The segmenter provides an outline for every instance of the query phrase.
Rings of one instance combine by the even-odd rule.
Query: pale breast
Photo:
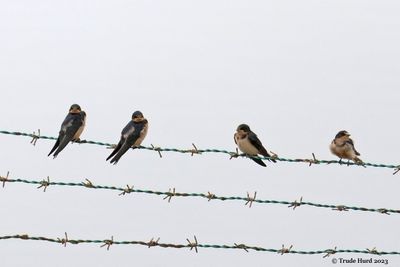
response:
[[[335,144],[335,142],[332,142],[330,146],[330,149],[332,153],[340,158],[353,160],[356,157],[355,152],[351,146],[351,145],[348,144],[340,145]]]
[[[136,141],[133,146],[137,147],[140,146],[147,134],[148,128],[148,123],[146,123],[142,130],[140,134],[140,136]]]
[[[250,142],[247,137],[247,135],[245,138],[241,139],[237,138],[237,136],[235,136],[236,141],[239,149],[244,153],[250,155],[257,155],[259,152]]]
[[[85,127],[86,119],[85,117],[82,124],[75,134],[73,138],[73,140],[78,140],[80,137]]]

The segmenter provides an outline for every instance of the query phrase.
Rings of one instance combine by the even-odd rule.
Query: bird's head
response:
[[[71,105],[71,106],[69,110],[69,113],[77,113],[81,112],[81,108],[78,104],[75,104]]]
[[[335,138],[348,137],[351,135],[345,130],[341,130],[343,131],[339,131],[335,137]]]
[[[236,130],[238,134],[243,135],[245,135],[251,131],[249,126],[246,124],[240,124],[237,128]]]
[[[135,111],[132,115],[132,120],[135,122],[140,122],[144,120],[145,120],[145,119],[141,111]]]

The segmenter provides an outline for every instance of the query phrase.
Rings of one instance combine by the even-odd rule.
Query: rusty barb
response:
[[[69,241],[66,231],[65,233],[65,237],[63,238],[57,238],[58,241],[65,247],[66,247],[66,245]]]
[[[295,209],[303,204],[302,201],[303,201],[303,197],[301,197],[299,202],[296,200],[293,202],[287,207],[290,207],[288,208],[293,207],[293,210],[295,210]]]
[[[334,247],[334,249],[327,249],[325,252],[327,253],[322,257],[325,258],[335,254],[337,251],[337,247]]]
[[[192,143],[193,149],[190,149],[183,151],[187,153],[191,153],[191,157],[192,156],[195,154],[201,154],[201,152],[199,151],[194,143]]]
[[[176,191],[174,187],[171,192],[171,188],[170,188],[168,193],[165,194],[167,194],[163,199],[163,200],[168,199],[168,202],[170,202],[172,197],[175,196],[176,196]]]
[[[113,245],[114,242],[113,237],[112,235],[111,239],[107,240],[104,240],[104,244],[99,247],[105,247],[106,245],[108,251],[111,245]]]
[[[43,180],[40,182],[40,186],[36,188],[39,189],[43,187],[44,191],[43,189],[43,192],[46,192],[47,187],[50,185],[50,181],[49,176],[47,176],[47,180]]]
[[[270,158],[274,159],[278,159],[279,158],[278,154],[274,153],[276,152],[270,151],[271,157]]]
[[[282,244],[282,248],[279,250],[278,251],[279,254],[283,255],[289,253],[290,251],[293,247],[293,245],[289,245],[291,246],[289,248],[285,248],[284,244]]]
[[[134,186],[131,186],[131,188],[128,184],[126,189],[125,187],[123,190],[119,195],[119,196],[131,193],[132,191],[133,193]]]
[[[161,158],[162,158],[161,149],[161,147],[156,147],[152,144],[151,143],[152,150],[157,151],[160,157]]]
[[[5,183],[6,183],[9,177],[9,173],[11,172],[7,171],[7,175],[5,177],[1,176],[0,177],[0,182],[2,182],[2,187],[4,188],[5,187]]]
[[[238,244],[234,243],[234,244],[236,248],[246,250],[244,251],[249,252],[248,248],[247,250],[248,247],[244,244]]]
[[[209,201],[216,198],[216,195],[208,191],[207,195],[208,201]]]
[[[312,164],[319,164],[320,162],[316,157],[314,153],[312,153],[312,157],[314,158],[310,159],[305,159],[304,162],[308,162],[310,167]]]
[[[252,198],[249,194],[249,192],[247,192],[247,203],[246,201],[245,205],[249,204],[249,208],[253,207],[252,206],[253,201],[254,202],[256,198],[257,192],[255,191],[253,196]]]
[[[191,251],[194,247],[196,253],[198,253],[198,248],[197,250],[198,244],[198,242],[196,237],[194,234],[194,240],[196,241],[192,242],[188,239],[186,239],[188,243],[188,248],[189,246]]]
[[[149,248],[154,246],[158,246],[159,244],[159,242],[160,238],[157,238],[157,240],[154,240],[154,238],[150,238],[152,239],[147,243],[148,247]]]
[[[346,206],[342,205],[339,205],[337,206],[331,210],[344,211],[348,211],[348,208]]]
[[[40,129],[38,129],[38,134],[36,135],[35,131],[33,131],[32,138],[33,139],[29,142],[34,146],[35,146],[38,139],[40,139]]]
[[[94,188],[94,186],[92,182],[88,179],[85,179],[85,182],[82,182],[82,185],[88,188]]]

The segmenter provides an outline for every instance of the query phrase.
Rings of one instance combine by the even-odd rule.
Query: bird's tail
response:
[[[260,165],[264,167],[266,167],[266,165],[261,159],[253,157],[250,157],[253,161]]]
[[[60,143],[60,138],[58,138],[55,144],[51,150],[48,155],[49,156],[56,150]]]

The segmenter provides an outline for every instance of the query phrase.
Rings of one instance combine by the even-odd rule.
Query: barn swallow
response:
[[[330,150],[332,153],[340,158],[340,162],[343,159],[353,160],[356,163],[362,163],[362,160],[356,156],[360,156],[360,154],[355,148],[353,140],[350,138],[350,134],[347,131],[343,130],[339,131],[330,145]]]
[[[65,148],[70,141],[79,141],[79,138],[84,129],[86,120],[86,112],[82,111],[80,106],[74,103],[70,108],[68,114],[62,124],[60,129],[58,138],[54,146],[48,155],[49,157],[54,151],[53,157],[56,158],[59,153]]]
[[[117,164],[122,155],[126,153],[131,147],[135,149],[135,148],[139,147],[146,136],[148,128],[148,122],[140,111],[135,111],[132,115],[132,119],[125,127],[121,133],[121,137],[119,142],[111,154],[107,157],[106,161],[112,158],[110,163]]]
[[[269,161],[276,162],[267,151],[264,147],[259,139],[255,133],[251,131],[249,126],[245,124],[240,124],[237,128],[235,135],[234,133],[234,138],[235,142],[241,151],[250,157],[254,161],[260,165],[266,167],[266,165],[261,159],[252,157],[261,154],[262,156],[269,157]]]

